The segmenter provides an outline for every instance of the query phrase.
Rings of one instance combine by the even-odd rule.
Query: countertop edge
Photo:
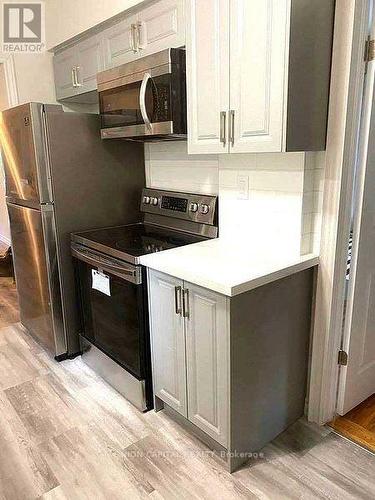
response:
[[[185,280],[202,287],[229,297],[233,297],[280,279],[284,278],[292,274],[303,271],[309,268],[314,267],[319,264],[319,255],[287,265],[276,270],[253,278],[238,284],[227,284],[203,278],[201,279],[193,277],[183,269],[163,264],[158,264],[154,258],[150,259],[151,256],[145,256],[140,259],[141,264],[148,268]]]

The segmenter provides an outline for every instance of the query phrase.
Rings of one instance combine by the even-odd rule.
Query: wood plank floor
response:
[[[0,328],[13,324],[19,321],[19,313],[17,293],[15,284],[13,278],[8,278],[0,277]]]
[[[375,453],[375,393],[372,396],[359,405],[342,417],[337,417],[330,425],[338,432],[346,437],[355,441]]]
[[[78,499],[246,499],[250,498],[273,499],[329,498],[334,499],[375,499],[375,456],[338,436],[329,429],[313,426],[301,420],[263,449],[263,457],[254,460],[237,472],[231,475],[224,470],[219,460],[210,454],[205,446],[172,421],[164,412],[142,414],[91,371],[79,358],[58,363],[44,351],[17,324],[0,330],[0,499],[12,500],[23,499],[65,500]]]

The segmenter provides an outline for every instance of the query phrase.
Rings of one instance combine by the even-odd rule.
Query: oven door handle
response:
[[[72,247],[72,255],[77,258],[104,271],[112,272],[118,276],[123,278],[136,284],[140,284],[142,281],[139,270],[135,267],[133,268],[125,266],[118,266],[114,264],[110,261],[100,256],[85,250]]]
[[[143,77],[140,89],[139,98],[140,110],[142,117],[143,120],[145,124],[148,129],[152,130],[152,125],[147,113],[146,106],[146,93],[147,85],[150,79],[152,79],[151,75],[149,73],[145,73]]]

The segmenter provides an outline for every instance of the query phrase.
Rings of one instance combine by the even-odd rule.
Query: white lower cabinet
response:
[[[185,336],[184,322],[181,314],[176,314],[176,306],[181,304],[181,293],[183,285],[182,281],[165,274],[149,271],[149,305],[153,362],[153,374],[154,394],[182,415],[187,417],[186,373]],[[178,298],[179,304],[175,303]]]
[[[227,301],[226,297],[208,290],[189,283],[184,283],[184,288],[189,295],[189,316],[186,320],[186,348],[188,400],[188,417],[190,421],[222,445],[227,446],[228,403],[229,399],[228,388],[228,364],[229,353]]]
[[[229,384],[229,330],[228,321],[229,317],[227,300],[224,296],[153,270],[149,270],[149,300],[154,387],[155,395],[185,417],[217,442],[226,447],[228,443]]]

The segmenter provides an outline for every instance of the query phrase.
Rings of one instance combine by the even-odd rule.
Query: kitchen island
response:
[[[318,264],[318,256],[277,253],[276,249],[257,251],[243,242],[215,239],[141,257],[141,263],[148,268],[148,286],[154,393],[156,410],[163,408],[220,454],[230,471],[235,470],[302,415],[305,403],[315,268]]]

